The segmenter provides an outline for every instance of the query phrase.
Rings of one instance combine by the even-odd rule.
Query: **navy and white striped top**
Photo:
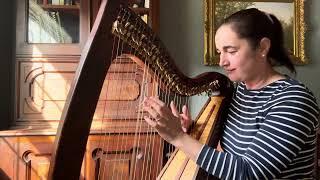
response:
[[[197,159],[197,164],[208,172],[220,178],[225,179],[299,179],[312,177],[314,166],[314,157],[316,145],[316,131],[318,127],[318,120],[319,110],[314,97],[310,91],[302,84],[295,80],[288,77],[274,82],[259,90],[247,90],[243,82],[238,85],[230,107],[228,117],[225,123],[223,136],[221,140],[221,146],[225,152],[219,152],[212,148],[204,145]]]

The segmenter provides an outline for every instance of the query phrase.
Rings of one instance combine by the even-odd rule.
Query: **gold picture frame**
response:
[[[289,45],[288,49],[293,61],[297,65],[303,65],[308,63],[305,53],[305,38],[306,26],[304,18],[304,0],[205,0],[204,3],[204,64],[209,66],[212,65],[218,65],[219,61],[219,58],[216,53],[216,49],[214,43],[214,37],[215,31],[217,26],[218,18],[224,18],[228,16],[225,11],[228,11],[231,15],[230,7],[221,7],[230,5],[232,10],[233,7],[234,12],[243,9],[251,7],[255,7],[269,13],[273,14],[279,18],[279,14],[275,13],[277,9],[285,18],[291,21],[285,21],[279,20],[283,23],[287,23],[285,27],[284,26],[284,31],[287,30],[291,32],[284,35],[288,35],[292,34],[292,36],[285,37],[285,42]],[[286,8],[292,10],[288,13],[283,12],[279,8],[283,6],[289,6]],[[273,4],[277,3],[275,7]]]

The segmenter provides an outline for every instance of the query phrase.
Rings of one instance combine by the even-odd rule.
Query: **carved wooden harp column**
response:
[[[195,95],[204,92],[212,95],[219,91],[220,95],[210,99],[207,104],[209,108],[204,109],[199,117],[193,132],[194,138],[205,138],[204,142],[216,144],[219,138],[212,138],[212,130],[209,132],[206,126],[215,127],[218,123],[214,121],[222,116],[213,117],[214,113],[219,114],[223,111],[213,108],[218,104],[223,107],[230,99],[233,90],[232,84],[226,77],[221,74],[213,72],[202,74],[194,78],[188,78],[179,72],[160,40],[144,22],[135,13],[125,6],[124,1],[114,0],[103,0],[94,25],[85,47],[82,53],[79,65],[64,108],[54,145],[49,171],[48,179],[78,179],[80,175],[80,171],[94,113],[105,78],[112,61],[118,57],[119,53],[114,53],[115,43],[123,53],[121,56],[130,59],[142,67],[158,81],[158,86],[171,94],[177,94],[185,97]],[[166,165],[161,174],[163,175],[167,169],[170,169],[170,165]],[[134,175],[131,175],[125,179],[135,179]],[[176,162],[173,156],[168,162]],[[219,133],[215,129],[213,133]],[[208,137],[202,137],[204,133]],[[178,178],[182,175],[174,175]],[[188,164],[183,161],[183,165]]]

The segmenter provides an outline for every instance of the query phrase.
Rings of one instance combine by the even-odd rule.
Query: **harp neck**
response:
[[[233,88],[231,81],[226,77],[220,73],[212,72],[204,73],[194,78],[190,78],[186,76],[179,70],[158,36],[153,32],[149,26],[142,21],[140,17],[135,14],[130,8],[122,8],[116,20],[113,25],[112,33],[136,50],[136,57],[132,55],[127,55],[133,60],[140,64],[148,65],[148,69],[150,69],[151,73],[156,73],[164,83],[169,90],[177,94],[185,96],[190,96],[202,93],[204,92],[210,95],[216,92],[225,93],[231,93]]]

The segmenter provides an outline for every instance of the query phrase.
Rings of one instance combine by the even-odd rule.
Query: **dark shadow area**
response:
[[[0,179],[3,180],[11,180],[11,178],[9,178],[5,172],[0,168]]]
[[[13,107],[13,92],[14,92],[12,83],[13,77],[13,73],[12,71],[14,67],[13,63],[14,61],[14,54],[15,30],[14,26],[15,20],[15,1],[3,1],[0,7],[0,52],[1,56],[0,63],[0,81],[2,85],[0,87],[0,100],[1,98],[0,107],[0,130],[7,129],[12,121]]]

